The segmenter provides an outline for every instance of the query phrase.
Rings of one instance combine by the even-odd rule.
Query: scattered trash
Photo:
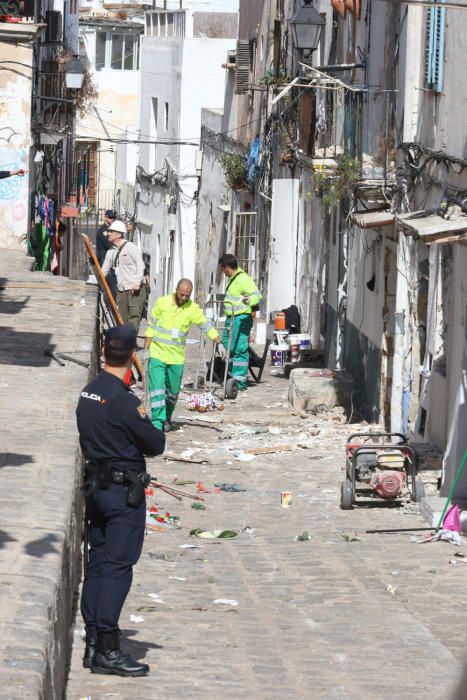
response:
[[[253,534],[255,531],[255,529],[248,526],[244,527],[246,528],[239,529],[241,530],[238,532],[245,534]]]
[[[354,536],[349,535],[345,533],[342,533],[341,535],[344,541],[349,543],[350,542],[360,541],[360,539]]]
[[[450,543],[456,546],[463,546],[463,541],[461,535],[457,532],[443,529],[438,531],[431,534],[428,534],[424,537],[420,539],[416,538],[410,540],[419,543],[424,543],[440,541],[445,541]]]
[[[238,485],[239,484],[234,483],[215,483],[214,486],[222,491],[229,492],[244,492],[247,491]]]
[[[281,493],[281,507],[286,508],[290,507],[292,504],[292,499],[291,492],[289,491],[284,491],[282,492]]]
[[[249,455],[254,455],[271,454],[279,452],[290,451],[295,448],[291,445],[285,444],[283,445],[279,445],[268,447],[261,447],[248,449],[244,452]]]
[[[247,462],[253,461],[256,458],[254,454],[247,453],[242,450],[235,450],[232,454],[234,455],[236,460],[240,461]]]
[[[199,510],[206,510],[206,506],[200,502],[196,501],[192,503],[192,509]]]
[[[399,574],[399,571],[391,571],[391,573],[390,571],[391,575],[395,576]]]
[[[156,506],[151,506],[147,511],[147,515],[146,522],[151,522],[151,519],[161,523],[169,524],[170,525],[179,526],[180,520],[179,516],[172,515],[168,512],[161,512]]]
[[[214,584],[216,580],[215,581],[215,577],[211,576],[209,576],[207,580],[209,584]]]
[[[308,532],[309,531],[303,531],[299,536],[298,534],[295,538],[295,541],[306,541],[310,540],[310,536]]]
[[[171,580],[184,581],[186,581],[186,578],[184,577],[172,576],[167,577]]]
[[[217,599],[212,602],[215,604],[231,606],[238,606],[239,604],[237,600],[233,599],[224,599],[220,598],[222,599]]]
[[[196,481],[192,480],[184,480],[174,479],[171,483],[174,485],[181,486],[192,485],[196,484]]]
[[[149,597],[156,602],[161,604],[165,604],[165,602],[160,598],[159,594],[153,593],[149,593],[148,596]]]
[[[144,621],[144,616],[132,615],[130,617],[130,621],[134,623],[140,623]]]
[[[189,447],[182,452],[180,456],[184,458],[188,458],[192,457],[195,451]]]
[[[179,548],[184,549],[188,549],[201,548],[201,546],[199,545],[192,544],[188,543],[184,543],[186,544],[179,545]]]
[[[211,392],[206,392],[201,394],[193,393],[187,400],[187,408],[191,411],[197,411],[203,413],[209,411],[224,411],[224,403],[216,396]]]
[[[184,452],[180,455],[176,455],[171,453],[164,453],[163,457],[165,461],[174,461],[186,463],[200,464],[204,464],[208,463],[208,458],[195,458],[184,456]]]
[[[161,553],[156,553],[148,552],[148,555],[150,558],[158,560],[171,561],[168,555]]]
[[[386,587],[386,591],[390,593],[391,595],[395,595],[396,591],[397,591],[397,587],[393,586],[389,584]]]
[[[195,528],[190,531],[190,536],[194,536],[203,539],[230,539],[234,538],[238,536],[238,532],[231,530],[219,530],[221,529],[211,531],[203,530],[200,528]]]

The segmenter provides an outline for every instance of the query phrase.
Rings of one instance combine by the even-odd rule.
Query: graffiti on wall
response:
[[[31,98],[31,91],[30,80],[20,74],[1,85],[2,98],[0,109],[0,170],[7,171],[29,168],[30,120]],[[6,178],[0,180],[0,245],[8,247],[16,247],[20,238],[28,232],[28,207],[29,178],[27,174],[23,176],[14,176]]]

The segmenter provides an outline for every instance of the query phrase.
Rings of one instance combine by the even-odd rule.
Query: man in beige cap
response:
[[[145,268],[142,256],[138,248],[133,242],[125,240],[126,226],[124,222],[116,220],[110,224],[107,230],[107,236],[113,247],[107,251],[102,267],[102,271],[105,277],[113,270],[117,281],[117,289],[116,302],[124,323],[131,323],[138,332],[146,295],[146,287],[144,283],[144,272]]]

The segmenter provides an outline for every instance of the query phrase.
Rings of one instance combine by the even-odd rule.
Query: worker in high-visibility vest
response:
[[[253,324],[253,314],[262,298],[261,294],[252,278],[242,269],[238,266],[238,262],[233,254],[223,254],[218,261],[223,273],[228,277],[228,281],[225,293],[224,309],[226,316],[226,325],[223,336],[222,342],[227,345],[230,326],[233,322],[232,337],[230,349],[229,372],[231,377],[236,379],[239,391],[247,389],[247,382],[249,359],[248,349],[250,332]]]
[[[166,432],[172,428],[172,417],[180,390],[185,360],[185,345],[191,325],[197,325],[217,346],[217,350],[222,359],[226,359],[226,351],[220,340],[219,333],[205,316],[198,304],[190,300],[193,288],[192,281],[181,278],[174,293],[157,299],[149,317],[144,346],[148,354],[148,385],[151,410],[151,419],[154,426]]]

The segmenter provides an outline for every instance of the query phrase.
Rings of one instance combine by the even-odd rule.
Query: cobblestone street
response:
[[[205,427],[193,427],[187,418],[201,415],[186,412],[182,395],[176,413],[184,423],[183,429],[169,434],[167,452],[178,455],[190,447],[194,458],[206,457],[210,463],[201,465],[151,459],[148,469],[166,483],[174,479],[201,481],[209,492],[205,496],[206,511],[192,509],[190,499],[181,503],[158,491],[155,504],[180,518],[180,527],[148,532],[145,545],[121,619],[123,648],[151,665],[151,672],[147,678],[131,679],[94,675],[80,667],[83,649],[81,617],[76,622],[67,696],[68,700],[116,698],[220,698],[268,700],[326,698],[418,698],[443,700],[449,697],[461,667],[465,642],[464,567],[448,564],[457,549],[448,543],[416,544],[409,534],[365,535],[365,528],[423,526],[419,516],[392,508],[363,508],[342,512],[339,507],[339,487],[343,474],[343,447],[350,428],[337,414],[303,417],[292,415],[287,405],[288,382],[266,370],[261,386],[253,386],[235,402],[228,402],[224,413],[205,414],[201,419],[212,421]],[[238,461],[228,449],[291,444],[295,450],[257,456],[252,462]],[[233,541],[204,540],[189,536],[190,528],[241,530]],[[240,493],[214,492],[216,482],[236,482],[247,491]],[[280,491],[292,490],[293,504],[289,509],[280,508]],[[305,529],[310,533],[310,541],[294,541]],[[218,599],[237,601],[238,605],[215,604]],[[185,544],[198,545],[194,549],[180,548]]]

